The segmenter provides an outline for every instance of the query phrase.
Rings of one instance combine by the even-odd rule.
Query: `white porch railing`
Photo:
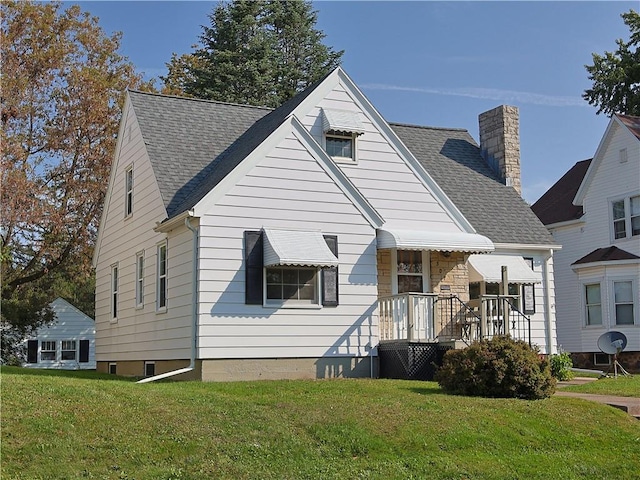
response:
[[[409,293],[379,298],[380,340],[436,341],[441,340],[462,340],[468,344],[473,341],[498,335],[509,335],[513,338],[531,342],[530,333],[530,319],[518,310],[516,304],[517,297],[511,296],[485,295],[469,304],[462,302],[456,295],[446,295]]]
[[[424,294],[412,293],[410,294],[403,294],[380,298],[379,303],[380,333],[380,340],[395,340],[424,341],[435,340],[436,336],[434,317],[434,305],[438,297],[438,294]]]

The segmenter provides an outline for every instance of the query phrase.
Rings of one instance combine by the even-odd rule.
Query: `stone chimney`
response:
[[[521,196],[520,146],[519,135],[519,112],[516,106],[502,105],[479,115],[479,131],[481,155],[490,166],[503,180],[507,186],[512,186]]]

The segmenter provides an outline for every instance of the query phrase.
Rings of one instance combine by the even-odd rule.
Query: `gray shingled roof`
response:
[[[486,236],[496,243],[506,243],[552,245],[556,243],[545,227],[513,188],[505,186],[482,158],[477,144],[466,130],[423,127],[399,124],[390,124],[392,128],[427,171],[473,226],[479,234]]]
[[[138,120],[169,219],[191,208],[212,189],[274,131],[309,94],[324,80],[325,76],[309,87],[274,110],[266,108],[130,91],[131,101]]]
[[[210,164],[257,121],[269,113],[270,109],[146,93],[130,90],[129,95],[136,115],[162,197],[169,218],[187,209],[183,207],[185,200],[202,181],[211,169]]]

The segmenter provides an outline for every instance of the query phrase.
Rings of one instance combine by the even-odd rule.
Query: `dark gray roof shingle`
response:
[[[136,115],[169,219],[184,210],[185,201],[211,170],[211,163],[256,122],[269,113],[271,109],[131,91],[129,95]]]
[[[392,128],[417,159],[472,225],[478,233],[489,238],[495,243],[555,245],[555,241],[527,204],[512,187],[505,186],[482,158],[477,144],[466,130],[423,127],[399,124],[390,124]]]

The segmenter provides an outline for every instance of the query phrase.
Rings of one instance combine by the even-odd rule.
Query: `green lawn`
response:
[[[617,378],[601,378],[583,385],[575,385],[563,387],[563,390],[576,392],[598,394],[606,394],[618,396],[635,397],[640,397],[640,375],[626,376],[619,375]]]
[[[472,398],[443,395],[436,383],[380,380],[273,381],[230,383],[169,382],[139,385],[127,380],[85,373],[43,373],[15,368],[2,368],[2,454],[0,472],[2,479],[248,479],[606,479],[613,478],[611,465],[615,464],[615,478],[640,478],[640,423],[618,409],[577,399],[556,397],[539,401]]]

